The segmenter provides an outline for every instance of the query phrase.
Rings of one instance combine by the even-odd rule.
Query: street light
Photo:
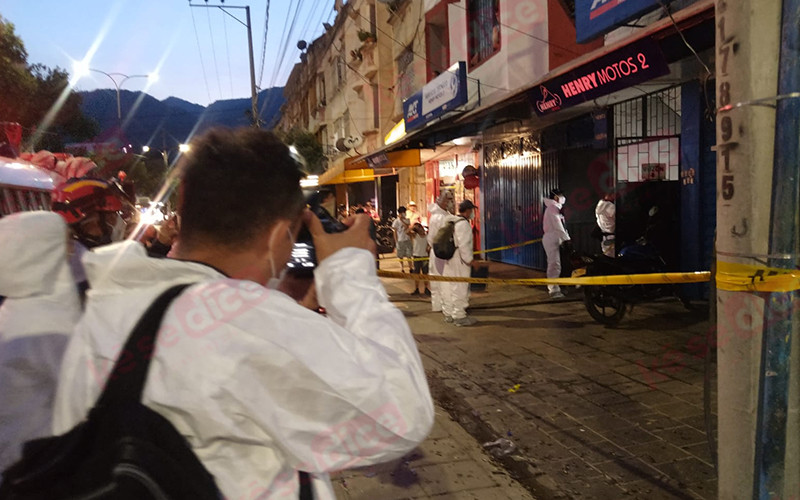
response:
[[[149,74],[133,75],[128,75],[120,73],[109,73],[88,67],[88,63],[84,61],[78,61],[73,64],[73,68],[75,75],[79,78],[86,75],[90,72],[94,72],[102,74],[108,77],[114,84],[116,91],[118,118],[120,125],[122,121],[121,110],[121,101],[120,90],[122,86],[127,80],[135,78],[147,78],[152,84],[158,80],[158,74],[154,72]]]
[[[146,145],[142,146],[142,152],[145,153],[149,152],[150,151],[150,147]]]
[[[183,153],[189,152],[191,148],[189,144],[179,144],[179,151]]]

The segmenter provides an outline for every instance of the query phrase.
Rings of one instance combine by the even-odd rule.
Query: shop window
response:
[[[501,50],[500,12],[500,0],[468,0],[467,4],[468,40],[468,48],[470,69],[479,65]]]

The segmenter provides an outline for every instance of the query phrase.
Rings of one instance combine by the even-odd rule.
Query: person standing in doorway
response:
[[[473,238],[471,221],[474,215],[475,205],[469,200],[464,200],[458,207],[459,216],[450,220],[454,222],[454,241],[456,248],[455,254],[446,262],[442,275],[449,277],[469,278],[471,274],[471,265],[473,258]],[[440,282],[442,309],[446,322],[451,322],[456,326],[470,326],[478,322],[472,317],[468,316],[466,310],[469,305],[469,283],[463,282]]]
[[[429,275],[434,276],[441,276],[447,261],[436,257],[432,249],[435,237],[441,228],[452,218],[455,211],[455,200],[453,192],[449,190],[443,190],[439,195],[436,202],[429,205],[429,225],[427,241],[431,249],[429,255]],[[432,311],[437,312],[442,312],[442,303],[440,289],[441,282],[433,281],[430,283]]]
[[[601,249],[604,255],[614,258],[615,254],[615,197],[613,193],[608,193],[598,203],[595,210],[597,224],[602,234]]]
[[[566,229],[564,217],[561,211],[566,202],[566,198],[560,189],[556,188],[550,191],[550,197],[544,200],[545,208],[543,219],[543,235],[542,242],[547,258],[547,278],[560,278],[561,269],[560,248],[565,241],[570,241],[570,237]],[[550,298],[556,299],[565,297],[558,285],[548,285]]]
[[[395,234],[396,248],[396,253],[401,265],[401,271],[405,273],[404,262],[408,259],[409,272],[411,272],[413,267],[412,260],[412,243],[409,234],[410,221],[406,216],[406,207],[402,206],[398,208],[397,217],[392,224],[392,228]]]

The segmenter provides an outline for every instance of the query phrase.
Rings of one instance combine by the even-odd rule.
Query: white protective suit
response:
[[[443,276],[464,277],[470,277],[471,271],[471,263],[473,259],[473,237],[471,224],[463,217],[450,215],[446,221],[455,221],[454,232],[454,241],[457,247],[456,252],[452,258],[444,262],[442,273]],[[440,282],[440,290],[443,314],[457,320],[467,317],[466,309],[469,305],[469,283],[451,282]]]
[[[571,239],[565,227],[564,217],[561,213],[562,204],[552,199],[547,198],[543,200],[546,207],[543,218],[543,235],[542,242],[547,258],[547,278],[559,278],[561,272],[560,247],[563,242]],[[557,285],[548,285],[548,291],[551,293],[560,292],[560,287]]]
[[[438,275],[442,275],[446,261],[436,257],[433,250],[433,240],[448,219],[454,216],[446,210],[442,208],[436,203],[431,203],[428,208],[430,214],[427,238],[428,243],[431,248],[429,255],[429,274],[434,276]],[[430,283],[432,312],[442,312],[441,287],[442,282],[432,281]]]
[[[0,295],[7,297],[0,308],[0,470],[4,469],[20,458],[21,446],[25,441],[50,435],[53,405],[62,357],[73,329],[81,313],[78,292],[68,263],[67,248],[69,229],[57,213],[40,211],[16,214],[0,219]]]
[[[600,229],[604,233],[611,233],[609,234],[604,234],[601,246],[602,251],[607,257],[615,257],[615,205],[613,202],[601,199],[597,205],[595,211],[597,223]]]
[[[423,441],[431,428],[435,412],[415,342],[401,312],[391,304],[374,268],[374,256],[366,250],[344,248],[322,262],[315,272],[318,300],[327,309],[328,318],[302,307],[287,295],[249,281],[229,279],[214,269],[201,263],[147,257],[142,246],[132,242],[123,242],[96,250],[83,259],[92,289],[83,319],[77,326],[63,361],[54,417],[54,432],[63,432],[80,422],[94,403],[125,340],[142,313],[162,291],[175,284],[197,282],[174,301],[165,315],[143,395],[143,403],[166,417],[183,434],[228,499],[296,498],[299,492],[298,470],[310,471],[316,500],[335,498],[327,472],[382,462],[402,456]]]

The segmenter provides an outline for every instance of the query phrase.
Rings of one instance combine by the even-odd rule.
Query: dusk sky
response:
[[[218,9],[190,8],[188,0],[0,0],[0,16],[13,23],[28,52],[29,63],[41,63],[66,69],[72,74],[74,61],[90,57],[89,67],[109,73],[146,74],[157,71],[160,78],[151,85],[146,78],[132,78],[122,85],[123,90],[144,90],[158,99],[174,96],[204,105],[216,100],[250,96],[246,27]],[[282,86],[299,57],[296,41],[303,39],[309,42],[324,31],[321,23],[334,17],[333,0],[299,0],[299,12],[280,68],[276,68],[281,58],[281,47],[298,6],[296,0],[271,0],[266,56],[261,87]],[[251,5],[256,82],[258,86],[265,18],[266,0],[227,0],[226,5]],[[76,89],[114,88],[108,76],[93,72],[77,81]],[[244,8],[228,11],[245,21]],[[219,0],[210,0],[207,5],[220,5]],[[201,0],[193,0],[192,4],[206,4]]]

